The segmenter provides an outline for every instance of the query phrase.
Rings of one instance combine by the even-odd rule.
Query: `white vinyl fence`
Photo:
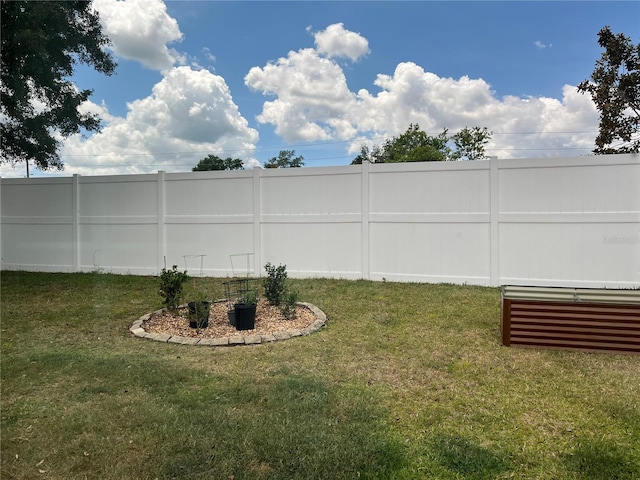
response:
[[[250,273],[260,276],[264,263],[285,264],[291,277],[326,277],[375,280],[464,283],[496,286],[505,284],[612,288],[640,287],[640,155],[617,155],[543,159],[497,159],[469,162],[437,162],[240,171],[172,173],[96,177],[1,179],[1,235],[2,269],[45,271],[94,271],[154,275],[175,264],[193,274],[203,273],[210,276],[228,276],[245,272],[248,258]]]

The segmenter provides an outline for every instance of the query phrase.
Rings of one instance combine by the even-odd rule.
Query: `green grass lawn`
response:
[[[500,297],[498,289],[462,286],[327,280],[292,280],[302,300],[314,303],[328,315],[327,327],[311,336],[255,346],[213,348],[168,344],[131,337],[127,328],[137,317],[161,307],[157,278],[92,274],[1,273],[1,478],[6,479],[355,479],[640,479],[640,356],[506,348],[499,345]],[[223,297],[222,279],[205,279],[212,298]]]

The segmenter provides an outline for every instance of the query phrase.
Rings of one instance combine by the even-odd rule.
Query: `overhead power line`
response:
[[[120,152],[97,154],[64,154],[65,158],[87,157],[91,158],[121,156],[133,156],[146,157],[190,155],[206,155],[211,154],[212,149],[205,150],[176,151],[168,152]],[[262,146],[254,148],[251,152],[258,153],[273,150],[285,150],[296,148],[321,147],[331,145],[350,144],[358,139],[344,140],[326,141],[311,143],[303,143],[292,145]],[[492,136],[507,135],[557,135],[580,134],[590,134],[597,133],[597,131],[532,131],[530,132],[493,132]],[[218,156],[231,156],[240,152],[245,152],[251,149],[233,149],[227,150]],[[383,140],[390,137],[384,136],[380,136],[362,139],[362,142],[368,141]],[[579,147],[558,147],[556,148],[548,148],[548,150],[583,149]],[[526,148],[504,148],[501,150],[531,150]],[[437,135],[442,132],[425,132],[429,135]],[[535,148],[532,150],[546,150],[543,148]]]

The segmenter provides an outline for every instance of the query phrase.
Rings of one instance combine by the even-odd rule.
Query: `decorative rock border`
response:
[[[167,334],[146,332],[142,326],[143,322],[149,319],[153,313],[159,313],[164,311],[164,309],[147,314],[134,321],[129,330],[134,337],[149,339],[162,342],[187,345],[210,346],[214,347],[223,346],[252,345],[285,340],[296,337],[309,335],[325,326],[326,322],[326,316],[323,311],[312,304],[298,301],[298,305],[308,307],[317,319],[310,325],[302,329],[291,329],[280,331],[267,335],[237,335],[229,337],[217,338],[201,338],[174,336]]]

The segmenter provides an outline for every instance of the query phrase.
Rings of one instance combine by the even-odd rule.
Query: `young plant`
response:
[[[210,308],[210,301],[205,299],[202,297],[188,304],[188,315],[190,326],[199,329],[208,327],[208,320]]]
[[[250,305],[256,305],[258,301],[258,295],[256,290],[250,289],[245,292],[244,293],[237,303],[241,304]]]
[[[159,294],[165,299],[164,302],[166,306],[169,310],[174,310],[178,308],[182,297],[183,285],[188,279],[187,272],[179,272],[177,269],[177,265],[174,265],[170,271],[163,267],[160,277],[160,289]]]
[[[287,291],[285,297],[285,302],[281,307],[281,311],[286,320],[295,320],[296,316],[296,306],[298,299],[298,292],[294,290],[290,291]]]
[[[264,295],[271,305],[278,306],[283,302],[286,289],[286,280],[287,278],[286,265],[275,266],[268,262],[264,267],[268,276],[264,279]]]

